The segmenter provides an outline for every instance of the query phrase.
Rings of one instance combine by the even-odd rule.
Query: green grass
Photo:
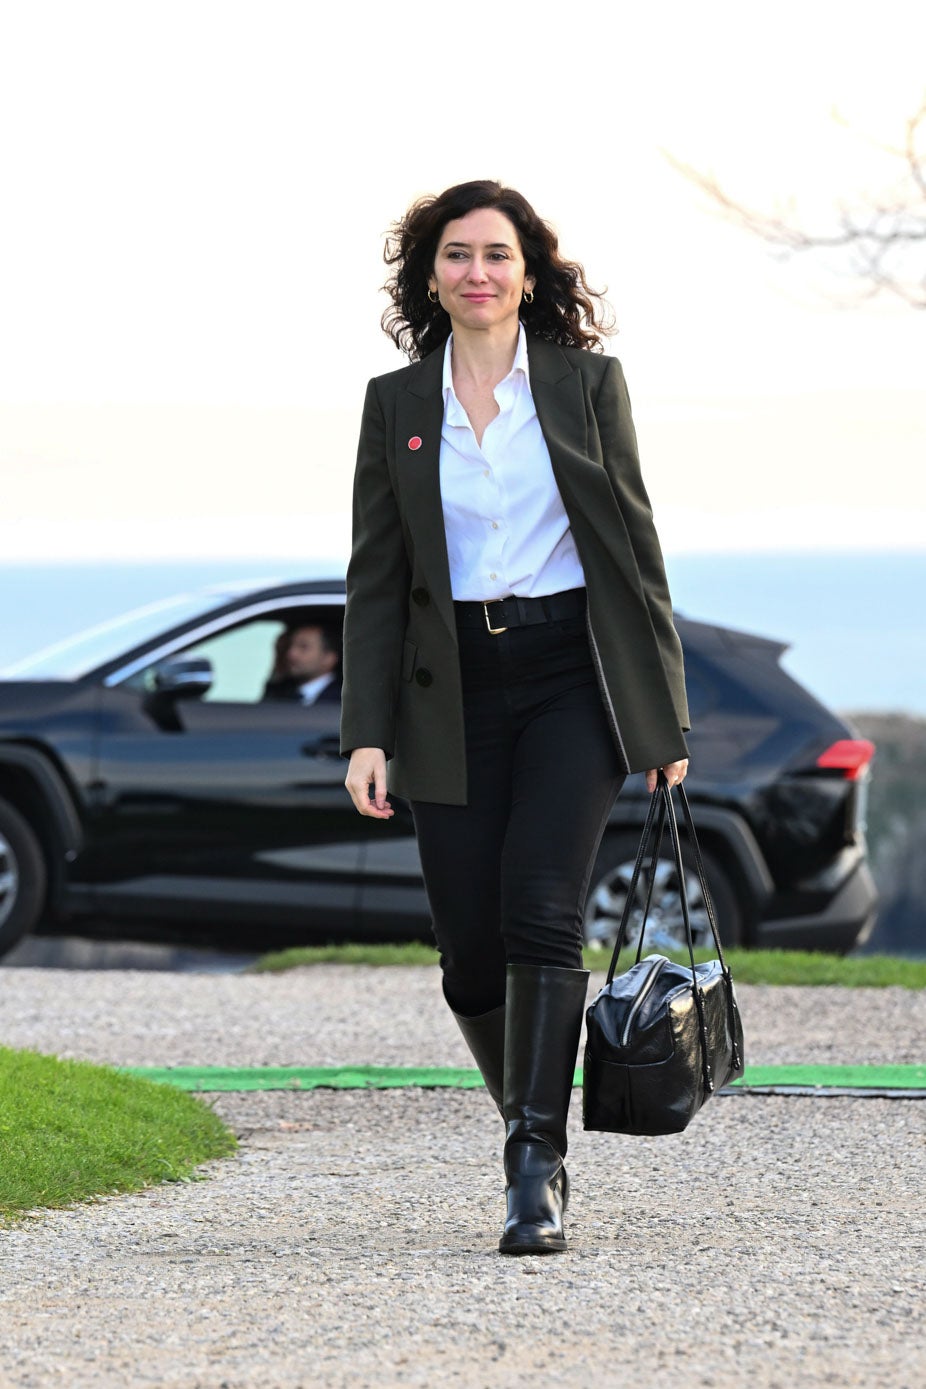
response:
[[[214,1112],[202,1102],[173,1088],[122,1074],[105,1067],[0,1047],[0,1219],[39,1207],[60,1207],[101,1195],[136,1190],[158,1182],[190,1180],[198,1164],[233,1152],[237,1141]]]
[[[410,942],[400,944],[376,944],[348,943],[336,945],[295,947],[263,955],[249,968],[256,972],[278,972],[301,966],[333,963],[338,964],[386,966],[401,965],[437,965],[438,951],[424,942]]]
[[[915,989],[926,988],[926,962],[879,955],[848,957],[814,952],[730,949],[726,954],[736,981],[746,984],[789,985],[836,985],[846,987],[876,987],[899,986]],[[380,966],[437,964],[437,951],[421,941],[397,945],[353,944],[295,948],[265,955],[252,966],[255,971],[276,972],[303,966],[331,963]],[[585,966],[598,971],[607,970],[610,951],[586,949]],[[634,957],[632,952],[624,951],[621,968],[628,968]],[[710,951],[696,952],[696,960],[711,958]],[[674,957],[685,963],[688,955],[678,954]]]
[[[724,953],[736,981],[745,984],[770,985],[829,985],[845,987],[880,987],[899,986],[913,989],[926,988],[926,961],[915,961],[883,955],[849,957],[819,952],[732,949]],[[696,952],[696,960],[711,958],[711,951]],[[687,964],[687,955],[677,954],[673,957]]]

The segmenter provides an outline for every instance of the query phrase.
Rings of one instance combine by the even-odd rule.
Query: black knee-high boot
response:
[[[504,1154],[508,1216],[498,1249],[507,1254],[560,1252],[566,1248],[562,1217],[568,1198],[568,1180],[563,1162],[567,1149],[566,1123],[587,992],[588,970],[511,964],[507,968],[506,1018],[503,1111],[508,1125]]]
[[[483,1078],[488,1091],[504,1119],[503,1097],[506,1004],[502,1005],[475,1017],[464,1016],[451,1009],[454,1017]]]

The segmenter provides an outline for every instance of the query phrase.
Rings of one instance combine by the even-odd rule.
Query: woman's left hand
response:
[[[687,759],[663,765],[662,770],[670,787],[680,783],[685,779],[689,763]],[[647,789],[651,793],[656,789],[658,774],[658,769],[652,769],[646,772]]]

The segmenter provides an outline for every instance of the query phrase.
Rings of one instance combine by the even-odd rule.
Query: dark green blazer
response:
[[[344,637],[341,751],[345,757],[356,747],[379,747],[386,751],[388,791],[408,799],[465,804],[467,795],[463,708],[456,629],[439,482],[443,351],[438,349],[421,361],[370,381],[365,400],[354,483],[352,555],[348,566]],[[555,345],[528,335],[530,388],[586,580],[589,634],[603,701],[621,763],[627,771],[641,771],[688,756],[683,732],[689,728],[681,648],[674,626],[663,560],[641,474],[628,396],[620,364],[615,358]]]

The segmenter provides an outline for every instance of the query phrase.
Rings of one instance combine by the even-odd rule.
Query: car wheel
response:
[[[40,916],[45,900],[47,884],[47,869],[40,844],[32,828],[15,807],[0,799],[0,954],[4,953],[30,931]]]
[[[593,874],[584,917],[584,936],[587,944],[613,948],[629,890],[639,843],[638,836],[617,831],[603,839]],[[686,943],[676,864],[664,847],[656,867],[655,880],[644,945],[645,950],[660,951],[685,949]],[[735,893],[726,874],[714,858],[702,852],[707,879],[723,944],[738,944],[742,938],[742,913]],[[710,946],[712,939],[710,926],[694,861],[683,844],[683,860],[693,939],[696,948]],[[628,924],[627,944],[635,947],[638,942],[648,879],[648,863],[642,871],[637,885],[636,902]]]

